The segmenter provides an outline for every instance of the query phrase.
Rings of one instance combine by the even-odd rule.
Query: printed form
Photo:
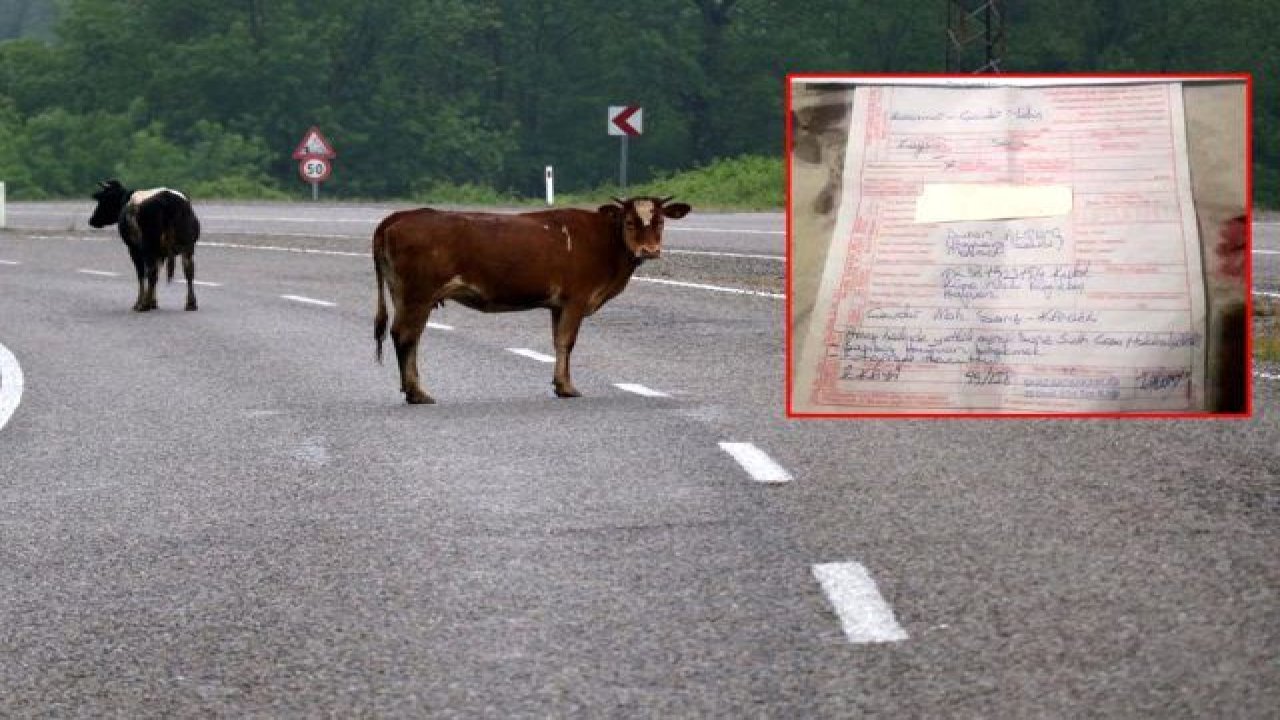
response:
[[[793,409],[800,414],[1199,411],[1203,406],[1205,374],[1205,290],[1190,186],[1181,83],[1130,85],[1071,85],[1036,87],[859,87],[855,94],[839,212],[805,344],[794,368]]]

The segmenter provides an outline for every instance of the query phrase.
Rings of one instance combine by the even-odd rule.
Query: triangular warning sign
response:
[[[303,137],[302,140],[292,153],[293,159],[313,158],[317,157],[329,159],[336,157],[336,153],[326,138],[322,135],[317,127],[312,126]]]

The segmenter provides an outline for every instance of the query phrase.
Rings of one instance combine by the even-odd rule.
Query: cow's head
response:
[[[598,211],[614,218],[621,227],[624,242],[637,261],[660,258],[663,222],[664,217],[676,219],[683,217],[691,211],[690,205],[683,203],[667,204],[673,196],[664,198],[648,197],[639,197],[625,200],[617,198],[612,198],[616,204],[601,206]]]
[[[92,195],[98,204],[88,222],[93,228],[101,228],[117,222],[130,194],[117,179],[112,179],[104,182],[99,182],[99,190]]]

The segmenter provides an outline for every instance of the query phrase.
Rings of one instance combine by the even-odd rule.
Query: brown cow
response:
[[[570,379],[569,360],[581,321],[623,290],[635,269],[645,260],[660,257],[663,217],[682,218],[692,209],[686,203],[667,204],[672,198],[639,197],[600,207],[597,211],[558,209],[513,215],[421,209],[394,213],[383,220],[375,231],[372,250],[377,282],[375,333],[379,363],[388,320],[383,287],[389,288],[395,314],[390,328],[399,367],[402,391],[410,404],[435,402],[420,388],[417,366],[418,342],[433,308],[450,299],[485,313],[547,308],[551,311],[556,358],[553,383],[557,397],[579,397]]]

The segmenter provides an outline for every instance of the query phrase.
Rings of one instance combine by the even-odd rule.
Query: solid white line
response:
[[[506,348],[509,352],[542,362],[547,363],[555,363],[555,358],[527,348]]]
[[[1252,251],[1255,254],[1270,254],[1268,255],[1280,254],[1280,250],[1266,250],[1256,249]]]
[[[702,232],[732,234],[756,234],[779,235],[785,235],[785,230],[757,230],[702,227],[690,227],[672,226],[666,229],[669,232]]]
[[[813,564],[812,571],[840,620],[846,638],[852,643],[868,643],[895,642],[908,639],[908,635],[896,620],[892,609],[881,595],[876,584],[863,565],[855,562]]]
[[[647,397],[671,397],[668,393],[652,389],[640,384],[626,383],[615,383],[614,386],[622,390]]]
[[[77,269],[78,273],[100,276],[111,277],[116,277],[121,274],[117,272],[96,270],[92,269]]]
[[[445,330],[454,330],[454,327],[449,325],[435,322],[428,321],[427,327],[436,329]]]
[[[792,480],[792,476],[766,453],[751,443],[720,442],[719,446],[733,457],[755,481],[763,483],[785,483]]]
[[[785,298],[785,294],[750,290],[723,286],[677,281],[656,278],[633,276],[634,280],[668,285],[736,294],[775,298],[780,299]]]
[[[14,266],[22,264],[20,261],[0,260],[0,265],[9,265]]]
[[[380,222],[381,218],[369,218],[365,219],[353,218],[307,217],[246,216],[242,215],[231,216],[216,214],[202,214],[200,219],[214,221],[229,220],[251,222],[280,222],[329,224],[334,223],[353,223],[366,224],[373,228]],[[387,215],[395,211],[388,210]]]
[[[1280,293],[1264,291],[1259,291],[1255,290],[1251,294],[1264,296],[1269,297],[1275,297],[1280,298]]]
[[[281,298],[292,301],[302,303],[328,307],[335,307],[337,304],[333,302],[294,295],[280,295]]]
[[[4,345],[0,343],[0,428],[4,427],[20,403],[24,386],[24,379],[22,371],[16,357]]]
[[[695,255],[738,258],[759,259],[782,262],[786,260],[785,256],[761,254],[752,254],[714,251],[702,251],[663,248],[663,252],[673,254]]]
[[[195,285],[205,286],[212,287],[221,287],[223,283],[212,282],[208,281],[194,280],[191,282]]]
[[[369,258],[371,253],[365,252],[358,252],[338,251],[303,248],[291,248],[283,247],[214,242],[200,242],[199,247],[211,247],[245,249],[261,250],[296,253]]]
[[[1260,372],[1255,372],[1254,375],[1259,378],[1271,380],[1280,380],[1280,375]]]
[[[254,236],[263,235],[271,237],[293,237],[318,239],[341,239],[345,240],[370,238],[371,233],[335,234],[307,233],[263,232],[244,230],[240,231],[224,230],[210,233],[211,235],[224,236]]]

